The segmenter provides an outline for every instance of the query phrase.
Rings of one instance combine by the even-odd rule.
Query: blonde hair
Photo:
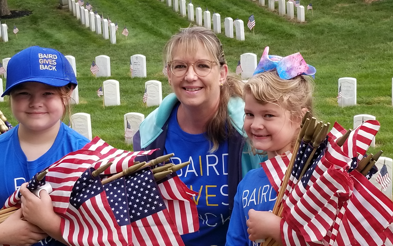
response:
[[[252,95],[258,103],[262,104],[271,103],[275,104],[290,112],[291,120],[300,121],[306,108],[312,115],[313,111],[313,101],[312,97],[314,86],[314,82],[311,76],[300,75],[288,80],[282,79],[278,76],[276,69],[258,74],[249,79],[244,88],[243,99],[246,94]],[[295,140],[297,134],[295,134],[293,141]],[[255,154],[255,150],[253,147],[253,151]]]
[[[225,57],[221,42],[220,41],[213,31],[205,28],[196,26],[182,29],[168,41],[164,49],[164,63],[168,64],[172,61],[174,50],[178,49],[180,45],[184,49],[186,53],[194,54],[197,53],[197,45],[201,43],[206,50],[221,67],[227,63]],[[242,82],[232,75],[228,75],[225,83],[220,88],[220,100],[218,109],[215,114],[208,122],[206,128],[206,135],[211,144],[210,152],[215,152],[218,148],[220,143],[226,140],[233,129],[230,118],[227,111],[227,107],[230,97],[242,97]]]

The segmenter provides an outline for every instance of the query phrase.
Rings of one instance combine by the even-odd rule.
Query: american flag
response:
[[[20,31],[19,30],[14,24],[13,33],[16,34]]]
[[[133,136],[133,132],[130,124],[128,120],[127,121],[125,132],[125,138],[132,138]]]
[[[289,151],[283,155],[278,155],[262,163],[261,164],[261,165],[265,172],[270,182],[270,183],[277,193],[278,193],[283,179],[292,155]]]
[[[385,191],[390,183],[391,181],[391,179],[390,179],[386,164],[385,163],[378,174],[377,178],[376,176],[376,181],[380,184],[382,189]]]
[[[143,95],[143,98],[142,99],[144,104],[148,103],[147,102],[148,96],[147,89],[145,86],[145,91]]]
[[[81,6],[85,5],[84,4],[84,0],[78,0],[78,4]]]
[[[236,69],[236,74],[239,75],[243,72],[240,61],[239,59]]]
[[[311,2],[308,6],[307,4],[307,10],[312,10],[313,8]]]
[[[254,28],[255,24],[255,22],[254,15],[251,15],[248,20],[247,27],[251,30]]]
[[[341,85],[341,83],[338,89],[338,94],[337,99],[338,99],[342,98]]]
[[[108,25],[110,25],[112,23],[110,19],[109,18],[108,16]]]
[[[129,32],[127,28],[125,26],[122,32],[122,35],[126,36],[127,38],[129,33]]]
[[[88,2],[87,2],[85,8],[86,6],[86,9],[90,11],[90,9],[91,11],[93,6]]]
[[[295,1],[295,7],[301,6],[300,5],[300,1]]]
[[[167,71],[167,64],[166,62],[163,68],[162,72],[166,78],[168,76]]]
[[[118,31],[118,23],[116,21],[115,26],[115,30]]]
[[[133,69],[132,65],[132,61],[130,61],[130,75],[132,76]]]
[[[99,68],[95,62],[94,60],[91,65],[90,70],[93,75],[95,75],[99,72]]]
[[[6,71],[1,62],[0,64],[0,75],[5,74]]]
[[[103,96],[103,92],[102,87],[98,87],[100,88],[97,90],[97,96],[99,97]]]

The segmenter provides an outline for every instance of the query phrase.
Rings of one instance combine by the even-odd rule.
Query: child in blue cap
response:
[[[19,123],[13,128],[0,136],[0,207],[2,207],[8,197],[36,174],[71,152],[77,151],[90,141],[70,128],[61,121],[69,110],[69,103],[73,89],[77,86],[76,77],[70,64],[63,54],[54,49],[32,46],[21,51],[12,57],[8,64],[6,87],[3,97],[8,94],[12,113]],[[22,207],[0,224],[0,244],[19,245],[64,245],[53,238],[62,239],[57,236],[60,230],[58,222],[54,221],[55,227],[44,223],[43,214],[49,216],[54,215],[53,208],[42,206],[35,209],[36,216],[28,216],[22,220],[23,204]],[[42,199],[50,199],[49,195],[40,193]]]

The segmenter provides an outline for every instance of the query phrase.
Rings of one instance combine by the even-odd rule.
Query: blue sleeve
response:
[[[246,222],[246,215],[244,214],[244,210],[242,204],[242,195],[244,182],[244,178],[239,184],[234,200],[234,207],[231,216],[228,230],[226,238],[226,246],[247,246],[249,241],[248,236]]]
[[[242,177],[244,178],[248,171],[261,167],[261,165],[260,164],[268,159],[267,156],[260,155],[258,154],[254,155],[252,152],[250,145],[246,142],[244,145],[242,155]]]

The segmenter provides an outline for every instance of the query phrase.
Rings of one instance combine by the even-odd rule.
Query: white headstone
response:
[[[79,90],[77,85],[73,90],[71,95],[71,99],[70,103],[73,104],[79,104]]]
[[[75,17],[76,15],[76,9],[75,0],[71,0],[72,8],[72,12]]]
[[[349,106],[355,106],[357,103],[357,82],[356,78],[346,77],[342,77],[344,78],[339,78],[338,83],[338,105],[342,107]]]
[[[68,6],[70,13],[72,10],[72,1],[70,0],[68,0]]]
[[[144,55],[138,54],[136,54],[132,56],[131,55],[130,60],[132,68],[132,74],[131,76],[132,78],[137,77],[147,77],[146,64],[146,58]]]
[[[234,37],[233,34],[233,19],[230,17],[226,17],[225,20],[225,24],[224,22],[225,28],[225,36],[230,37],[228,38],[232,38]]]
[[[90,30],[93,32],[95,32],[96,26],[95,19],[95,15],[93,11],[91,11],[89,12],[90,20]]]
[[[2,36],[2,24],[0,19],[0,40]]]
[[[265,6],[266,4],[265,5],[265,0],[259,0],[259,4],[262,4],[260,5]]]
[[[189,3],[188,6],[188,20],[190,21],[194,21],[194,7],[192,3]]]
[[[80,10],[80,20],[82,25],[85,25],[86,21],[85,23],[85,10],[84,12],[85,8],[83,6],[79,6]]]
[[[240,56],[240,61],[243,72],[241,74],[241,78],[244,79],[248,79],[252,77],[254,71],[257,66],[257,55],[253,53],[245,53]]]
[[[71,127],[76,131],[90,140],[92,140],[92,136],[91,119],[90,114],[86,113],[76,113],[70,116],[71,123]]]
[[[162,100],[162,85],[160,81],[154,80],[150,80],[146,82],[145,81],[145,86],[147,93],[147,101],[146,103],[147,107],[154,106],[158,106],[161,104]]]
[[[286,11],[285,10],[285,0],[279,0],[279,15],[284,16]]]
[[[66,59],[68,60],[72,67],[74,72],[75,76],[77,76],[76,63],[75,57],[71,55],[65,55]]]
[[[0,95],[1,95],[4,93],[3,88],[3,83],[1,77],[0,80]],[[4,97],[2,97],[0,96],[0,102],[4,102]]]
[[[172,0],[167,0],[167,6],[170,6],[168,7],[172,6]]]
[[[298,6],[297,9],[297,20],[300,22],[305,22],[305,11],[304,6]]]
[[[139,113],[131,112],[124,115],[124,122],[125,136],[125,140],[127,144],[132,144],[133,142],[133,137],[138,130],[140,125],[144,119],[145,118],[143,114]]]
[[[111,72],[110,57],[105,55],[95,56],[95,62],[99,69],[99,71],[96,75],[96,77],[109,77],[111,76]]]
[[[90,27],[90,15],[88,10],[86,9],[84,9],[85,26],[88,27]]]
[[[109,29],[108,21],[107,19],[103,19],[102,28],[103,30],[102,31],[104,39],[109,39],[109,32],[108,27]]]
[[[116,44],[116,28],[114,23],[111,23],[110,26],[110,43],[112,44]]]
[[[80,17],[80,7],[78,3],[75,3],[76,15],[76,17],[79,21]]]
[[[119,82],[116,80],[114,80],[110,79],[103,82],[103,86],[104,102],[105,106],[115,106],[120,105],[120,93]]]
[[[294,3],[289,1],[287,3],[287,15],[289,19],[293,19],[294,17]]]
[[[96,22],[95,20],[96,26],[96,34],[102,34],[102,25],[101,18],[99,14],[96,14],[95,16]]]
[[[275,7],[275,0],[268,0],[269,7],[268,5],[269,10],[270,10],[274,11]]]
[[[366,114],[358,114],[360,115],[355,115],[353,119],[353,129],[355,129],[360,125],[364,123],[365,121],[370,120],[376,120],[376,117],[372,115]],[[373,147],[375,147],[375,136],[370,146]]]
[[[199,7],[197,7],[196,10],[196,23],[198,26],[202,26],[202,9]]]
[[[244,24],[243,20],[238,19],[234,21],[235,30],[236,34],[236,39],[242,41],[246,40],[245,39],[244,30]]]
[[[211,29],[211,18],[210,11],[206,10],[205,12],[204,10],[204,27],[208,29]]]
[[[8,63],[11,58],[4,58],[2,61],[3,66],[5,70],[4,77],[5,78],[7,78],[7,71]]]
[[[392,199],[392,175],[393,175],[392,171],[392,167],[393,163],[391,158],[384,157],[380,157],[376,163],[375,165],[377,166],[378,170],[378,172],[371,177],[370,182],[372,183],[379,189],[390,199]],[[385,183],[386,185],[387,183],[385,191],[384,188],[383,190],[381,184],[377,182],[377,178],[380,174],[381,171],[383,167],[383,165],[386,165],[387,171],[390,181],[389,183],[388,180],[384,179],[387,182]],[[382,181],[383,180],[379,181],[382,182]]]
[[[173,0],[173,10],[176,12],[180,11],[179,10],[179,4],[178,0]]]
[[[180,0],[180,15],[183,17],[187,16],[186,15],[186,0]]]
[[[7,24],[1,24],[1,33],[3,34],[1,34],[3,42],[8,42],[8,28]]]
[[[220,14],[216,13],[215,13],[213,15],[213,31],[216,33],[221,33],[221,21]]]

